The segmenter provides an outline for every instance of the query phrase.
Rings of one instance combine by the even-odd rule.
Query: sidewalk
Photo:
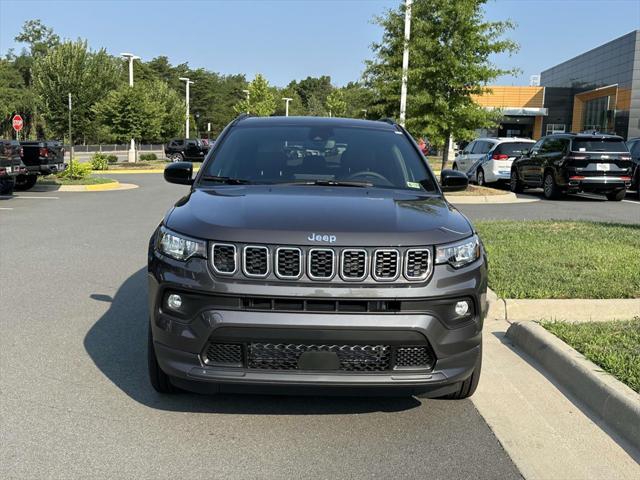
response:
[[[484,333],[483,372],[478,388],[472,399],[476,407],[527,480],[606,478],[615,479],[640,479],[640,452],[635,452],[621,440],[617,442],[595,422],[585,414],[586,410],[559,387],[527,355],[516,351],[505,336],[509,323],[502,318],[496,318],[495,313],[501,311],[493,306],[485,322]]]

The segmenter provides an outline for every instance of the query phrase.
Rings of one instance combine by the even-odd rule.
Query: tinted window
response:
[[[529,150],[533,147],[534,143],[530,142],[506,142],[498,145],[494,151],[494,153],[501,154],[505,154],[511,156],[517,156],[522,155],[523,151]]]
[[[572,151],[578,152],[582,151],[587,152],[628,152],[628,149],[622,139],[616,139],[606,138],[602,139],[590,138],[582,138],[578,137],[572,140]]]
[[[540,154],[556,154],[561,153],[565,150],[567,142],[561,138],[546,138],[540,150]]]
[[[474,154],[483,154],[488,153],[492,145],[490,142],[482,141],[477,141],[472,152]]]
[[[465,147],[463,151],[463,154],[467,154],[471,153],[473,149],[477,142],[473,141],[475,142],[472,142]]]
[[[406,137],[393,130],[322,126],[303,126],[235,127],[222,141],[206,168],[207,175],[237,178],[257,183],[283,183],[322,180],[357,181],[370,183],[378,187],[436,191],[434,180],[421,155],[415,150]],[[421,186],[417,183],[426,179],[425,185]]]

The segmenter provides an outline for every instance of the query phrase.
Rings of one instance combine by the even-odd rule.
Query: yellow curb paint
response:
[[[118,181],[114,181],[114,182],[102,184],[88,185],[85,186],[85,190],[88,191],[98,191],[111,190],[119,188],[120,184]]]

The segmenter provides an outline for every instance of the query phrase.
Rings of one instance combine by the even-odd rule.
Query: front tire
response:
[[[485,176],[484,173],[483,169],[479,168],[476,174],[476,179],[478,187],[479,186],[486,186]]]
[[[458,390],[440,398],[457,400],[469,398],[474,394],[478,385],[482,366],[482,346],[481,344],[479,354],[473,371],[469,378],[460,383]]]
[[[170,158],[172,162],[179,162],[184,160],[184,156],[180,153],[175,153],[177,154],[173,154]]]
[[[149,324],[148,335],[148,344],[147,348],[148,358],[148,370],[150,382],[155,391],[162,394],[171,394],[179,391],[176,387],[171,384],[169,375],[166,374],[160,367],[158,363],[153,343],[153,340],[151,331],[151,327]]]
[[[524,189],[523,186],[518,177],[517,171],[514,169],[511,170],[510,181],[510,191],[514,193],[522,193]]]
[[[555,180],[554,176],[552,172],[547,172],[544,177],[543,185],[544,197],[549,200],[554,200],[560,198],[561,194],[562,193]]]
[[[37,180],[37,175],[19,175],[16,177],[15,190],[20,191],[26,191],[32,188],[36,184]]]
[[[621,201],[625,198],[626,194],[626,189],[623,189],[612,192],[606,194],[606,198],[610,201]]]

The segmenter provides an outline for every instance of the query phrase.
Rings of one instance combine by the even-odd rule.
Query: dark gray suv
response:
[[[487,265],[483,247],[469,220],[446,201],[442,191],[466,189],[467,177],[458,171],[443,171],[440,186],[412,138],[403,128],[391,122],[328,118],[290,117],[257,118],[244,116],[235,120],[222,132],[194,179],[191,162],[169,164],[164,175],[169,182],[190,185],[190,191],[172,207],[150,240],[148,264],[150,322],[148,355],[151,384],[158,392],[169,393],[181,389],[203,392],[230,391],[415,394],[433,397],[464,398],[472,394],[477,386],[481,365],[483,317],[486,313]]]

